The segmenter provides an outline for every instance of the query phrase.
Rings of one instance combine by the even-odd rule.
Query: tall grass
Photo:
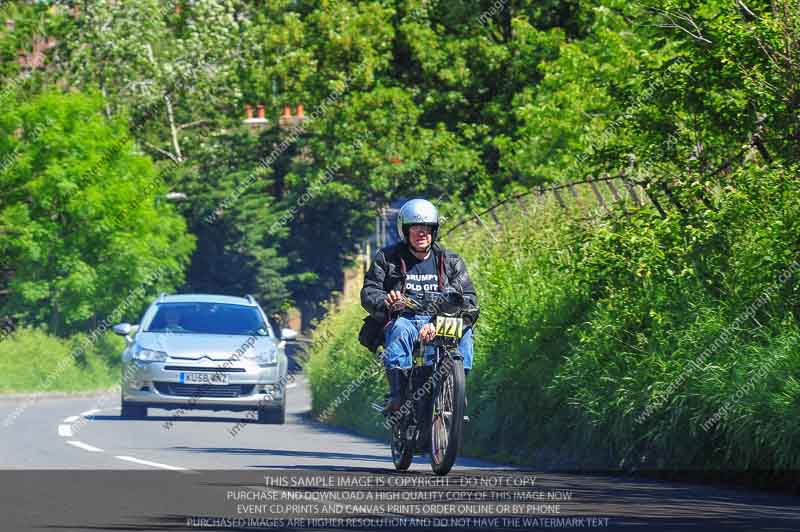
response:
[[[87,345],[83,337],[77,335],[65,340],[48,334],[40,329],[21,328],[0,342],[0,393],[46,392],[65,391],[89,391],[109,388],[120,381],[120,355],[124,347],[122,339],[109,333],[86,351],[76,351],[79,345]],[[77,352],[80,356],[72,356]]]
[[[502,227],[474,226],[445,243],[463,255],[478,289],[482,312],[476,332],[475,368],[468,380],[469,413],[473,419],[466,436],[465,452],[539,467],[719,471],[783,471],[800,469],[800,426],[800,347],[798,271],[780,282],[780,276],[798,257],[800,226],[800,185],[793,170],[767,172],[751,168],[733,175],[711,210],[687,196],[688,212],[671,211],[665,220],[650,208],[604,220],[583,221],[550,203],[527,217],[508,217]],[[315,412],[347,385],[370,355],[355,340],[362,312],[353,301],[320,324],[328,340],[312,350],[311,377]],[[381,382],[339,407],[333,422],[364,430],[369,398],[386,388]],[[725,411],[715,424],[706,423],[725,406]]]
[[[358,343],[357,335],[365,314],[356,299],[341,301],[338,308],[329,307],[327,317],[318,324],[314,331],[310,358],[306,366],[312,393],[312,410],[322,420],[332,425],[353,428],[365,434],[378,437],[385,436],[381,425],[384,421],[380,414],[370,408],[370,402],[382,399],[386,387],[382,372],[374,371],[377,363],[374,356]]]

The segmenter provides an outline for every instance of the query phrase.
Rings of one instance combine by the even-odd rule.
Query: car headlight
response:
[[[277,364],[277,351],[278,350],[274,349],[267,350],[258,352],[255,358],[259,366],[269,366]]]
[[[144,348],[139,347],[134,351],[132,355],[133,359],[144,362],[161,362],[165,361],[167,357],[167,353],[162,351],[152,350]]]

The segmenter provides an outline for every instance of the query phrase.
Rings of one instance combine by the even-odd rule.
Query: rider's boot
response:
[[[390,413],[398,411],[402,407],[403,384],[403,374],[401,369],[394,368],[392,369],[387,369],[386,374],[389,385],[389,395],[385,410],[385,412]]]

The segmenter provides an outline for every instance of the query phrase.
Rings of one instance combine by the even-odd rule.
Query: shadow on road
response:
[[[94,415],[86,418],[93,421],[155,421],[186,422],[199,422],[232,423],[245,422],[252,423],[256,423],[255,418],[239,417],[222,417],[200,416],[188,416],[184,415],[176,416],[153,416],[149,415],[145,418],[135,419],[124,418],[118,415]]]
[[[336,452],[314,451],[302,451],[271,449],[242,448],[222,447],[197,447],[175,446],[170,448],[176,451],[194,453],[223,454],[240,456],[242,455],[267,456],[301,458],[311,458],[337,460],[351,460],[370,461],[386,463],[392,463],[391,456]]]
[[[305,428],[323,434],[339,434],[351,436],[382,443],[388,443],[388,430],[385,436],[379,437],[372,436],[357,432],[350,428],[341,427],[324,423],[313,417],[312,410],[308,409],[294,414],[298,423],[302,424]],[[384,418],[380,414],[376,414],[372,411],[368,411],[366,415],[374,416],[376,427],[379,427]]]
[[[314,472],[339,472],[356,473],[373,474],[377,473],[384,474],[390,474],[397,473],[393,466],[384,468],[378,467],[339,466],[333,465],[296,465],[292,466],[282,465],[252,465],[251,468],[281,471]],[[424,471],[420,472],[412,470],[400,473],[404,475],[430,474]]]

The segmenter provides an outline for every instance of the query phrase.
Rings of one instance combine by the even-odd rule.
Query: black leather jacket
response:
[[[365,277],[364,284],[360,294],[362,307],[380,322],[386,322],[389,318],[387,313],[388,309],[384,301],[388,292],[392,290],[402,291],[405,284],[401,264],[401,256],[408,263],[412,256],[405,242],[401,242],[387,247],[378,251]],[[466,302],[476,310],[464,316],[464,321],[466,326],[474,325],[479,315],[477,295],[473,284],[470,279],[463,259],[458,255],[434,243],[432,248],[443,287],[460,285]]]

